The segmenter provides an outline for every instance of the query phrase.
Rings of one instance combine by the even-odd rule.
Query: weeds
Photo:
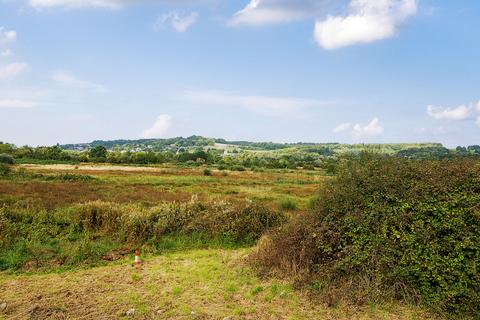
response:
[[[109,252],[124,247],[143,246],[153,252],[158,250],[171,249],[179,247],[234,246],[252,244],[267,230],[278,225],[284,221],[283,215],[253,203],[242,203],[236,204],[220,201],[205,203],[194,199],[184,203],[163,203],[149,208],[139,204],[120,204],[98,201],[52,210],[35,210],[31,208],[20,208],[12,206],[0,208],[0,269],[37,268],[55,266],[74,266],[85,263],[89,264],[99,262]]]

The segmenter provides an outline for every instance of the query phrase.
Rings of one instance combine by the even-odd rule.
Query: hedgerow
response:
[[[418,161],[363,154],[359,159],[345,162],[340,167],[337,177],[326,183],[322,189],[315,209],[280,228],[263,240],[253,260],[265,271],[281,271],[294,272],[303,281],[307,281],[323,296],[330,300],[347,299],[356,303],[364,303],[370,300],[393,298],[415,300],[438,311],[472,316],[480,314],[480,162],[471,159],[427,160]]]

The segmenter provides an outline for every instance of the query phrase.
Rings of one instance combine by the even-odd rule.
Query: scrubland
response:
[[[337,176],[331,177],[318,170],[300,170],[228,171],[202,167],[188,168],[171,165],[144,167],[105,165],[14,165],[0,176],[0,306],[0,319],[90,319],[94,318],[183,319],[420,319],[473,318],[478,310],[478,218],[480,186],[479,163],[474,160],[416,161],[366,155],[341,165]],[[141,267],[132,266],[133,254],[137,247],[144,262]]]

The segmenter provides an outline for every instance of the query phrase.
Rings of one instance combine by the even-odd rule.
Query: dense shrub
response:
[[[0,269],[15,269],[33,263],[34,267],[48,267],[52,264],[66,266],[70,266],[98,261],[110,251],[135,246],[146,246],[160,250],[160,245],[173,237],[196,237],[208,245],[210,240],[232,245],[250,245],[269,229],[278,225],[285,220],[283,215],[249,202],[235,204],[221,201],[204,204],[193,198],[191,202],[179,203],[163,203],[153,207],[146,207],[139,204],[124,204],[96,201],[53,210],[35,210],[29,207],[0,207]]]
[[[11,155],[5,154],[0,154],[0,163],[9,164],[13,164],[15,163],[14,159]]]
[[[343,288],[342,296],[348,296],[357,302],[367,299],[384,298],[389,295],[396,298],[411,297],[441,311],[471,315],[480,313],[480,228],[480,161],[456,159],[435,161],[386,158],[364,154],[359,159],[342,164],[339,168],[338,176],[325,184],[314,211],[289,223],[264,240],[256,255],[256,261],[266,270],[294,271],[303,278],[313,282],[317,288],[325,288],[324,292]]]
[[[206,167],[203,171],[203,174],[206,176],[211,176],[212,174],[211,170],[207,168]]]

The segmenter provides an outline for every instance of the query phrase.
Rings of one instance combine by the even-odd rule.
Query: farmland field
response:
[[[7,303],[0,316],[6,319],[79,319],[131,317],[141,319],[421,319],[434,318],[418,307],[392,302],[371,303],[363,307],[340,303],[328,304],[315,298],[310,289],[297,287],[295,279],[276,276],[260,277],[246,261],[256,242],[249,241],[232,241],[217,237],[213,239],[194,233],[167,233],[158,241],[133,235],[125,241],[118,241],[109,229],[91,230],[87,236],[70,226],[69,215],[87,209],[97,214],[97,224],[102,207],[112,208],[129,214],[130,210],[144,211],[166,203],[217,203],[255,203],[273,212],[280,212],[286,217],[302,215],[312,204],[321,183],[331,178],[318,171],[286,170],[247,171],[239,172],[199,168],[181,168],[171,165],[156,167],[143,167],[100,165],[16,165],[13,174],[0,179],[0,200],[5,214],[24,226],[14,232],[25,232],[25,239],[16,239],[0,258],[3,270],[0,274],[0,303]],[[140,247],[144,263],[140,268],[132,267],[134,247]],[[43,217],[37,223],[35,214]]]

